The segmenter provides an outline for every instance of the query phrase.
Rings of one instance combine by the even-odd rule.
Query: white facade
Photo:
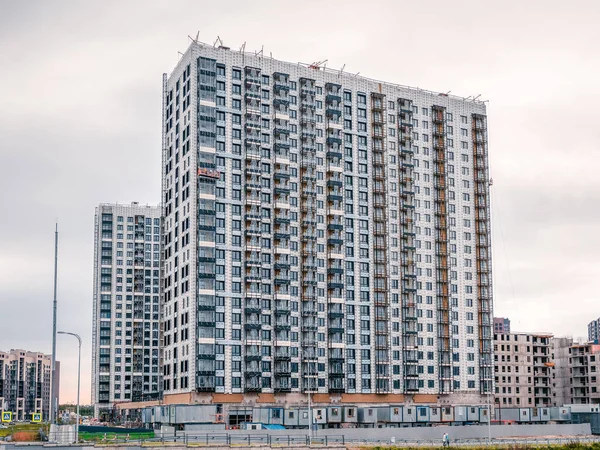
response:
[[[129,205],[102,204],[96,208],[95,219],[94,284],[92,382],[92,400],[97,418],[103,409],[111,409],[115,402],[138,401],[158,398],[160,391],[160,322],[161,292],[160,288],[162,251],[161,242],[161,211],[159,207],[146,206],[133,203]]]
[[[234,51],[193,43],[170,76],[164,78],[163,197],[165,216],[164,392],[170,394],[195,391],[229,393],[282,393],[309,392],[359,394],[472,394],[474,399],[492,389],[492,314],[486,108],[484,103]]]

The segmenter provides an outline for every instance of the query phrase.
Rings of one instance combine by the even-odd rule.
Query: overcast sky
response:
[[[310,62],[328,59],[328,66],[375,78],[463,96],[478,95],[488,100],[490,159],[493,181],[493,247],[496,315],[511,317],[514,330],[549,331],[559,335],[585,336],[587,322],[600,316],[600,305],[597,282],[600,265],[600,179],[598,175],[600,132],[600,3],[596,1],[376,1],[270,1],[50,1],[0,0],[0,296],[0,349],[20,348],[51,352],[53,247],[54,222],[58,218],[60,231],[58,329],[80,333],[84,339],[82,403],[90,402],[90,386],[94,207],[102,202],[158,203],[160,196],[161,75],[171,70],[189,43],[188,33],[212,44],[218,35],[231,48],[261,49],[279,60]],[[76,388],[76,340],[59,336],[57,354],[62,363],[61,402],[74,401]]]

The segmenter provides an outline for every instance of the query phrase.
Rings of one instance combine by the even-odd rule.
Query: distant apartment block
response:
[[[591,342],[598,343],[600,335],[600,329],[599,331],[600,323],[600,318],[590,322],[588,325],[588,341]]]
[[[499,334],[507,334],[511,332],[510,329],[510,320],[507,318],[502,318],[494,317],[494,333]]]
[[[51,369],[51,356],[37,352],[15,349],[8,352],[0,352],[0,410],[8,411],[13,413],[13,420],[20,421],[30,421],[32,413],[42,413],[44,421],[49,419],[50,403]],[[57,360],[56,365],[57,380],[60,372],[60,365]],[[54,391],[57,399],[59,391]]]
[[[139,401],[159,398],[161,386],[159,368],[160,359],[161,257],[161,208],[134,204],[128,205],[103,204],[96,208],[95,221],[95,232],[93,314],[92,398],[97,418],[102,409],[110,409],[115,402]]]
[[[553,380],[554,368],[552,335],[546,334],[508,333],[506,334],[495,334],[494,346],[495,376],[495,399],[497,407],[538,407],[557,406],[554,397]]]

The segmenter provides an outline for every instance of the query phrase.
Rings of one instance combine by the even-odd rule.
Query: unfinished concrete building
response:
[[[600,403],[600,345],[592,343],[586,343],[582,344],[574,344],[569,348],[570,388],[569,403],[576,404],[581,404]]]
[[[552,340],[553,336],[546,333],[539,334],[523,333],[494,334],[495,364],[495,402],[498,407],[521,406],[532,406],[536,407],[549,406],[555,406],[553,391],[553,372],[554,368]]]

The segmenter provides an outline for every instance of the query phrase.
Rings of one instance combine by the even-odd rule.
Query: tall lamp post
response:
[[[81,348],[82,342],[81,337],[77,334],[69,332],[59,331],[58,330],[58,334],[70,335],[75,337],[78,341],[78,368],[77,391],[77,399],[76,414],[75,443],[79,442],[79,430],[80,408],[80,377],[81,371],[80,373],[81,365]]]

